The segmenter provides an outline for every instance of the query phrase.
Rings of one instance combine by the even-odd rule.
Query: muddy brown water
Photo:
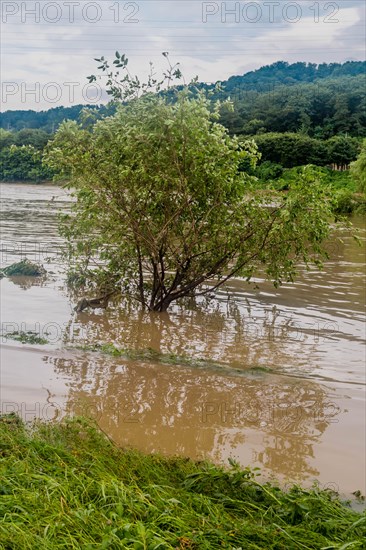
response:
[[[336,230],[343,242],[332,239],[328,245],[331,256],[321,271],[302,271],[297,281],[277,289],[258,279],[259,290],[239,279],[233,280],[211,302],[192,301],[165,314],[143,314],[130,305],[114,303],[108,311],[76,314],[64,283],[64,266],[59,254],[63,244],[57,232],[57,213],[68,209],[69,198],[63,189],[50,185],[3,184],[1,188],[1,267],[25,257],[43,263],[48,272],[46,280],[17,277],[1,279],[1,307],[2,341],[0,379],[2,412],[18,411],[28,421],[35,416],[47,419],[60,418],[66,414],[85,414],[96,418],[101,428],[121,446],[133,446],[149,452],[157,451],[213,460],[224,464],[232,456],[242,464],[260,467],[266,478],[273,476],[283,483],[296,481],[309,485],[316,478],[322,487],[329,486],[348,496],[357,489],[365,493],[365,330],[364,317],[365,295],[365,219],[359,216],[351,219],[360,232],[361,248],[346,230]],[[140,359],[115,358],[101,353],[83,351],[75,347],[107,342],[134,351]],[[47,338],[49,344],[22,344],[5,335],[15,331],[32,331]],[[150,348],[163,354],[163,360],[139,354]],[[192,357],[195,361],[190,365],[175,356]]]

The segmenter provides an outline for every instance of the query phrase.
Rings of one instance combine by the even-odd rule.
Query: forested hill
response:
[[[343,64],[335,63],[319,65],[301,62],[292,64],[280,61],[240,76],[232,76],[226,81],[222,81],[220,90],[214,91],[214,85],[197,84],[201,88],[213,91],[213,98],[223,100],[229,97],[234,103],[235,108],[233,112],[223,109],[221,122],[234,134],[253,135],[269,132],[300,132],[319,139],[328,139],[335,135],[346,134],[356,137],[366,137],[366,62],[350,61]],[[76,105],[71,107],[59,107],[40,112],[19,110],[3,112],[0,116],[0,127],[7,130],[16,131],[25,128],[41,129],[52,134],[64,119],[78,120],[84,105]],[[114,112],[113,106],[98,106],[90,106],[98,117]]]
[[[79,104],[74,106],[66,107],[62,106],[43,111],[23,110],[10,110],[0,114],[0,128],[12,131],[18,131],[24,129],[39,129],[49,133],[56,131],[59,124],[65,120],[79,120],[81,111],[86,107],[92,109],[100,116],[107,114],[111,114],[113,110],[111,107],[102,105],[98,106],[94,105],[83,105]]]
[[[291,85],[280,85],[267,92],[247,91],[242,88],[234,90],[228,94],[234,104],[234,110],[222,109],[221,122],[228,128],[231,133],[249,135],[254,135],[269,132],[299,132],[320,139],[326,139],[341,134],[346,134],[356,137],[366,137],[366,80],[364,75],[328,78],[314,82]]]
[[[264,66],[257,70],[249,72],[243,75],[230,77],[227,81],[222,81],[222,87],[227,92],[231,92],[237,90],[254,90],[260,92],[266,92],[271,90],[277,86],[291,86],[303,83],[313,83],[320,80],[327,79],[337,79],[345,77],[362,75],[366,75],[366,61],[350,61],[343,64],[335,63],[317,65],[312,63],[299,62],[291,64],[283,61],[279,61],[270,65]]]
[[[254,135],[269,132],[300,132],[319,139],[327,139],[340,134],[347,134],[357,137],[366,137],[366,62],[353,62],[325,64],[295,63],[278,62],[240,76],[234,76],[221,83],[219,91],[215,92],[213,86],[202,85],[203,88],[212,89],[212,98],[224,100],[229,97],[234,104],[234,111],[223,109],[221,121],[231,133],[249,135]]]

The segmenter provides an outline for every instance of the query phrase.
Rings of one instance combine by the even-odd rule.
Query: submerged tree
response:
[[[245,161],[255,165],[258,155],[255,144],[250,141],[240,144],[218,121],[220,104],[213,105],[202,93],[192,93],[187,87],[175,94],[173,101],[163,94],[147,93],[121,104],[116,114],[86,129],[74,122],[66,122],[59,129],[47,155],[47,162],[69,179],[68,187],[72,189],[76,199],[73,214],[64,220],[63,231],[67,238],[71,257],[86,281],[105,294],[118,290],[135,298],[150,311],[164,311],[176,300],[188,295],[212,292],[232,276],[243,276],[249,281],[259,268],[276,284],[293,279],[298,262],[319,264],[324,253],[321,244],[329,232],[330,206],[322,188],[307,168],[286,195],[278,195],[272,204],[255,189],[254,179],[238,169]]]

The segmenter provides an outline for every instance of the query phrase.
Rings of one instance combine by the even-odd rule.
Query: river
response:
[[[321,271],[301,271],[297,281],[277,289],[258,279],[259,289],[239,279],[230,281],[209,303],[192,301],[165,314],[141,313],[130,305],[113,303],[110,309],[77,314],[73,311],[76,301],[65,289],[65,267],[60,255],[63,244],[57,232],[57,213],[68,209],[69,199],[64,189],[50,185],[2,184],[1,189],[1,267],[25,257],[42,263],[48,272],[45,279],[17,277],[1,279],[1,306],[2,340],[0,379],[2,412],[17,411],[27,420],[37,417],[49,420],[71,414],[84,414],[94,417],[100,426],[118,445],[212,460],[226,464],[230,456],[245,466],[259,467],[266,479],[273,476],[285,483],[299,482],[309,485],[316,479],[322,487],[332,487],[348,497],[355,490],[365,491],[365,330],[364,317],[365,295],[365,247],[366,235],[364,218],[354,217],[351,222],[359,229],[360,247],[347,230],[337,229],[343,242],[333,239],[328,245],[331,256]],[[110,343],[137,353],[134,360],[78,349],[96,343]],[[22,344],[6,335],[16,331],[32,331],[48,339],[47,345]],[[176,356],[192,357],[192,363],[180,360]],[[164,355],[155,356],[151,349]]]

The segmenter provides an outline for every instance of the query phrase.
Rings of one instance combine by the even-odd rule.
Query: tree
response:
[[[68,184],[76,199],[73,214],[64,219],[63,232],[67,238],[74,271],[81,271],[84,279],[106,295],[116,289],[136,299],[150,311],[165,311],[171,303],[188,295],[211,293],[232,276],[242,276],[249,280],[261,268],[276,285],[293,279],[299,261],[318,265],[324,253],[321,244],[329,233],[330,206],[321,187],[305,168],[287,195],[277,196],[273,206],[268,205],[268,199],[257,193],[252,178],[238,168],[246,158],[255,166],[258,155],[254,142],[248,141],[240,145],[236,137],[230,137],[226,129],[218,123],[220,104],[212,105],[202,92],[193,94],[186,88],[177,93],[174,101],[170,101],[163,95],[148,93],[139,98],[137,91],[132,99],[120,105],[116,114],[98,122],[90,129],[72,121],[62,124],[48,150],[47,163],[70,180]]]
[[[280,178],[282,175],[284,170],[281,164],[265,161],[256,168],[255,173],[256,177],[263,181],[268,181]]]
[[[359,149],[359,145],[356,139],[343,136],[338,136],[332,138],[328,140],[327,144],[328,148],[328,154],[329,162],[343,169],[347,168],[351,162],[355,160],[357,156]]]
[[[14,135],[12,132],[5,130],[2,128],[0,128],[0,151],[5,148],[9,148],[12,145],[14,145]]]
[[[51,136],[42,130],[36,129],[23,129],[14,134],[14,139],[15,145],[19,146],[26,145],[30,145],[36,149],[40,150],[44,148],[50,137]]]
[[[358,190],[362,193],[366,193],[366,139],[364,139],[362,145],[360,153],[357,159],[351,165],[351,173],[358,185]]]
[[[257,135],[254,139],[258,146],[261,156],[262,162],[269,161],[275,163],[279,163],[286,168],[290,168],[296,166],[310,164],[323,165],[327,164],[328,160],[327,149],[323,141],[313,139],[305,135],[298,133],[289,133],[269,133]]]
[[[53,176],[53,172],[42,164],[42,159],[41,152],[30,145],[16,146],[18,145],[10,145],[12,146],[0,150],[0,181],[31,181],[38,182],[42,180],[50,180]]]

